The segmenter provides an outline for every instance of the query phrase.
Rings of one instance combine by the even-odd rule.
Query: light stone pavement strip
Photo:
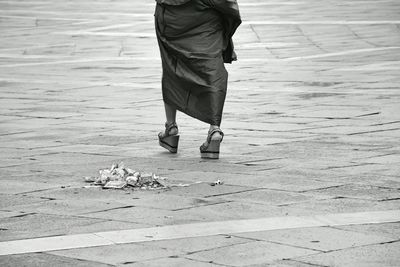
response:
[[[400,208],[400,93],[400,4],[397,0],[281,1],[239,0],[243,23],[234,37],[239,61],[227,66],[230,80],[222,127],[226,134],[220,160],[210,162],[199,158],[198,148],[205,138],[208,126],[181,114],[177,115],[182,137],[178,155],[170,155],[157,146],[156,134],[163,128],[164,118],[160,88],[161,64],[153,26],[154,1],[52,1],[46,0],[0,1],[0,242],[33,242],[42,238],[73,238],[82,234],[91,238],[77,242],[77,247],[94,244],[91,239],[96,233],[134,231],[171,227],[203,225],[212,226],[232,222],[250,222],[246,230],[230,233],[229,229],[207,236],[186,235],[181,238],[115,245],[107,240],[102,246],[47,252],[0,256],[1,266],[229,266],[397,266],[400,260],[400,224],[396,217],[388,222],[381,215],[353,225],[347,221],[339,225],[328,224],[304,228],[272,230],[265,223],[260,230],[250,224],[252,220],[322,216],[331,218],[332,214],[396,214]],[[165,191],[106,191],[84,187],[82,176],[96,175],[98,169],[122,161],[129,167],[168,176],[167,184],[192,184],[188,187],[175,187]],[[223,185],[211,186],[207,183],[223,180]]]

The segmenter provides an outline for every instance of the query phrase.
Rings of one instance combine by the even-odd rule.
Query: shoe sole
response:
[[[210,159],[219,159],[220,143],[222,142],[219,140],[211,140],[206,150],[202,151],[200,151],[201,153],[201,158]]]
[[[179,135],[173,135],[175,136],[170,136],[162,138],[159,138],[159,145],[164,148],[168,150],[171,153],[177,153],[179,140]]]

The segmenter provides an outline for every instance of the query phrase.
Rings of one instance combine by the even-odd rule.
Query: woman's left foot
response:
[[[222,142],[224,135],[220,128],[212,128],[208,133],[207,140],[200,148],[201,158],[216,159],[220,158],[219,157],[220,147],[220,143]]]

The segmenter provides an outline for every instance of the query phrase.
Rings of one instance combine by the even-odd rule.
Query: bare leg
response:
[[[175,122],[176,122],[176,114],[177,112],[175,108],[168,104],[164,102],[165,111],[166,117],[166,122],[167,124],[171,124]],[[174,127],[174,128],[171,129],[169,133],[170,135],[174,135],[178,133],[178,129]]]
[[[165,111],[167,122],[168,124],[172,123],[176,121],[176,109],[174,108],[170,105],[164,102]]]

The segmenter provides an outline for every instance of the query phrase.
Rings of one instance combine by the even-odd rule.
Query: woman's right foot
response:
[[[220,143],[222,142],[224,134],[221,130],[220,128],[212,128],[208,133],[207,139],[205,143],[200,147],[201,158],[215,159],[219,159]]]
[[[158,134],[159,140],[159,145],[167,150],[172,153],[177,153],[179,140],[178,129],[176,122],[171,122],[173,123],[166,123],[165,126],[165,131]]]

